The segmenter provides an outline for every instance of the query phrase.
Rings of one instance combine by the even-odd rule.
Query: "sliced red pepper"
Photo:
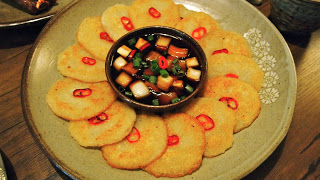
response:
[[[168,63],[167,59],[163,56],[160,56],[159,59],[158,63],[160,68],[162,69],[166,69],[168,67]]]
[[[126,138],[130,143],[134,143],[138,141],[140,138],[140,133],[134,126],[131,132]]]
[[[196,117],[196,118],[200,123],[203,128],[207,131],[212,130],[215,126],[215,124],[213,120],[208,116],[204,114],[201,114]]]
[[[102,39],[112,43],[114,42],[106,32],[101,32],[100,35],[100,39]]]
[[[233,99],[235,98],[229,97],[223,97],[218,100],[220,101],[226,101],[228,105],[227,106],[232,109],[234,110],[238,108],[238,104],[237,100]]]
[[[141,52],[145,50],[146,49],[152,45],[150,43],[146,43],[146,44],[142,46],[139,50]]]
[[[217,50],[212,53],[212,55],[223,53],[224,53],[228,54],[229,53],[227,49],[220,49],[222,50]]]
[[[105,120],[108,120],[108,118],[107,114],[103,113],[102,113],[97,116],[93,117],[88,120],[89,123],[93,125],[98,125],[103,123],[107,121]]]
[[[132,61],[133,58],[136,52],[136,50],[132,50],[129,54],[128,56],[128,60],[131,61]]]
[[[74,97],[78,97],[83,98],[91,95],[92,94],[92,90],[88,88],[84,89],[77,89],[73,91],[73,95]]]
[[[169,146],[173,146],[178,144],[179,142],[179,137],[176,135],[171,135],[173,136],[168,136],[167,145]]]
[[[82,60],[83,63],[89,65],[95,65],[96,64],[96,60],[92,58],[87,57],[83,57]]]
[[[231,73],[224,76],[232,78],[234,78],[238,79],[239,77],[236,75]]]
[[[159,18],[161,15],[161,13],[157,10],[155,8],[151,7],[150,9],[149,7],[149,13],[152,17],[156,18]]]
[[[121,16],[121,21],[123,25],[124,28],[128,31],[132,30],[133,28],[134,30],[134,27],[130,19],[130,18],[123,16],[122,18]]]
[[[206,28],[202,27],[200,27],[196,29],[192,32],[192,37],[195,39],[200,39],[204,37],[206,33],[207,33]]]

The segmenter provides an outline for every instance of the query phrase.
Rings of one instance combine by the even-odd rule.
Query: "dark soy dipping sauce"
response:
[[[149,42],[151,45],[146,49],[141,52],[136,48],[135,49],[134,45],[130,46],[127,40],[124,44],[133,50],[136,50],[137,54],[138,52],[143,54],[143,56],[142,60],[145,61],[145,58],[147,54],[151,51],[155,51],[157,52],[166,58],[171,55],[169,55],[166,51],[160,51],[156,49],[156,45],[155,44],[159,36],[163,36],[172,38],[169,47],[171,44],[173,45],[180,48],[184,48],[188,49],[188,55],[184,58],[176,58],[179,60],[184,60],[188,58],[194,57],[198,58],[191,48],[188,44],[186,40],[171,35],[160,33],[154,33],[150,34],[145,34],[141,36],[137,37],[135,37],[136,41],[140,37]],[[170,87],[169,91],[164,93],[161,89],[160,91],[162,92],[158,93],[149,88],[151,95],[145,98],[141,99],[137,99],[133,96],[129,97],[132,99],[136,101],[144,104],[153,105],[152,101],[158,98],[161,94],[166,93],[174,92],[175,91],[173,87]],[[143,70],[146,69],[142,67],[141,69],[140,67],[138,72],[132,76],[133,80],[131,83],[137,80],[138,80],[149,81],[145,79],[144,79],[142,75],[143,75]],[[195,90],[199,82],[192,81],[187,79],[185,74],[183,77],[179,78],[179,80],[183,80],[184,82],[184,87],[187,83],[188,84]],[[111,74],[112,79],[116,79],[122,71],[118,71],[116,70],[112,67]],[[178,96],[179,98],[184,96],[186,97],[190,94],[184,90],[180,90]],[[110,64],[111,67],[116,58],[120,56],[117,52],[114,56]],[[199,66],[198,67],[194,67],[194,69],[201,70],[201,65],[202,67],[201,61],[198,60],[199,64]],[[152,41],[148,40],[148,36],[150,36],[151,35],[154,37]],[[130,91],[129,85],[128,88],[127,86],[123,92],[123,95],[125,91]],[[172,72],[168,71],[170,76],[174,76]],[[120,84],[119,86],[116,82],[116,87],[120,89]],[[128,63],[128,58],[125,58]],[[123,45],[122,43],[119,47]],[[162,105],[164,104],[159,104]]]

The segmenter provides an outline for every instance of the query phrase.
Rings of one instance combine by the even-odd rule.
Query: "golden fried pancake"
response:
[[[126,104],[119,101],[115,101],[108,109],[101,114],[97,116],[91,118],[87,120],[75,121],[71,121],[69,124],[69,131],[72,137],[82,146],[88,147],[89,146],[103,146],[103,145],[115,143],[120,141],[124,138],[130,133],[136,119],[136,115],[135,110]]]
[[[77,39],[80,45],[84,47],[93,57],[103,61],[107,60],[106,59],[107,54],[113,43],[107,40],[100,38],[101,34],[101,33],[105,33],[102,27],[101,22],[101,18],[100,16],[96,16],[94,17],[88,17],[83,20],[80,25],[77,32]]]
[[[226,49],[227,50],[229,54],[237,54],[245,56],[252,57],[252,53],[251,48],[248,42],[241,34],[231,31],[225,31],[221,30],[219,31],[214,31],[207,33],[207,35],[199,41],[199,43],[203,49],[207,57],[207,58],[216,52],[220,50]]]
[[[105,64],[103,61],[97,60],[90,55],[82,46],[77,43],[67,48],[61,53],[60,53],[58,57],[57,68],[62,75],[65,76],[82,81],[87,82],[94,82],[107,81],[107,79],[105,73]]]
[[[258,116],[260,112],[261,107],[261,103],[259,95],[256,89],[250,84],[241,80],[234,78],[225,77],[221,76],[223,77],[210,78],[206,83],[203,90],[202,95],[205,97],[212,97],[217,98],[223,103],[227,106],[235,111],[237,120],[237,124],[234,130],[235,133],[240,131],[245,128],[251,125]]]
[[[205,137],[204,130],[201,125],[197,122],[195,118],[184,113],[177,113],[173,114],[165,114],[163,117],[167,126],[168,132],[168,147],[165,153],[161,157],[150,164],[143,169],[153,175],[157,177],[181,177],[187,174],[190,174],[196,170],[201,164],[205,146]]]
[[[249,83],[254,86],[257,90],[258,91],[263,87],[264,77],[264,73],[253,59],[246,56],[231,54],[219,53],[221,54],[216,54],[208,57],[207,59],[208,65],[208,78],[211,78],[219,76],[229,76],[239,78],[239,79]]]
[[[214,32],[220,29],[220,24],[209,15],[203,12],[192,12],[182,19],[176,26],[176,28],[188,34],[194,38],[194,39],[199,40],[205,37],[210,32]]]
[[[79,81],[69,78],[63,78],[56,81],[49,90],[49,91],[46,97],[46,101],[53,112],[58,116],[67,120],[85,120],[97,115],[104,111],[115,101],[117,96],[111,87],[107,82],[91,83],[87,83]]]
[[[167,147],[167,132],[165,124],[163,120],[160,116],[153,114],[142,113],[137,115],[137,119],[131,132],[128,136],[121,141],[117,143],[109,145],[106,145],[101,148],[103,156],[109,165],[116,168],[123,169],[135,169],[144,167],[153,161],[158,158],[163,154]]]
[[[192,100],[189,104],[181,109],[181,111],[186,113],[194,117],[198,120],[205,130],[206,139],[206,143],[204,155],[206,157],[212,157],[217,156],[223,153],[231,147],[233,143],[233,130],[236,124],[236,119],[235,112],[229,108],[219,101],[219,99],[215,98],[205,97],[200,98],[196,98]]]
[[[189,14],[194,12],[194,11],[187,9],[184,5],[180,4],[177,4],[179,10],[180,18],[182,19],[189,15]]]
[[[176,25],[180,20],[180,16],[179,12],[178,7],[172,0],[135,0],[131,6],[129,10],[129,16],[134,24],[135,28],[139,28],[147,26],[157,25],[164,26],[175,27]]]
[[[122,4],[116,4],[106,9],[103,13],[101,17],[101,20],[102,26],[105,32],[107,32],[112,40],[115,41],[119,39],[122,36],[130,31],[126,26],[122,23],[121,19],[124,20],[121,18],[125,17],[129,18],[128,9],[129,11],[130,7]]]

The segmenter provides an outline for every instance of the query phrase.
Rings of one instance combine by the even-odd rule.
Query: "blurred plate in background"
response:
[[[73,0],[58,0],[56,4],[52,8],[37,15],[32,15],[22,10],[16,3],[11,0],[1,0],[0,3],[0,29],[4,28],[17,27],[28,25],[45,21],[49,19],[56,13],[63,8]]]

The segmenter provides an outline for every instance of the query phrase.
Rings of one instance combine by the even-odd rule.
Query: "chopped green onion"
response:
[[[161,69],[158,64],[151,64],[151,69],[154,73],[159,74],[160,69]],[[152,61],[151,60],[151,62],[152,62]]]
[[[136,52],[134,58],[142,58],[143,56],[143,54],[139,52]]]
[[[186,96],[181,96],[180,99],[182,100],[186,98]]]
[[[149,63],[152,65],[154,64],[158,65],[158,60],[153,60]]]
[[[149,82],[155,84],[156,84],[157,80],[157,76],[152,76],[152,74],[149,78]]]
[[[142,74],[143,79],[149,79],[150,75],[143,74],[143,76]]]
[[[153,99],[152,102],[153,105],[158,106],[159,104],[159,100],[157,99]]]
[[[177,63],[178,64],[174,64],[174,66],[176,69],[177,70],[181,70],[181,68],[179,64]]]
[[[179,72],[178,70],[177,76],[180,78],[184,76],[185,74],[186,73],[182,70],[180,70]]]
[[[192,93],[194,90],[194,89],[191,85],[187,84],[185,87],[186,92],[188,93]]]
[[[176,75],[177,73],[177,71],[175,67],[173,67],[171,71]]]
[[[133,96],[133,93],[129,91],[126,91],[125,94],[127,96]]]
[[[136,44],[136,40],[137,39],[133,38],[129,40],[128,41],[129,46],[132,46]]]
[[[140,67],[140,63],[141,61],[137,58],[138,59],[135,59],[132,61],[133,65],[134,70],[135,69],[139,69]]]
[[[138,57],[135,57],[134,59],[139,61],[142,62],[142,58]]]
[[[120,87],[118,88],[120,92],[124,92],[125,90],[126,89],[122,86],[118,86]]]
[[[161,76],[165,78],[169,76],[169,73],[164,69],[162,69],[158,72],[160,72]]]
[[[153,41],[154,40],[154,36],[152,35],[150,35],[147,37],[148,41]]]
[[[177,62],[180,61],[176,58],[173,60],[173,64],[179,63]]]
[[[176,103],[180,101],[180,100],[177,96],[175,99],[174,97],[171,101],[172,103]]]

